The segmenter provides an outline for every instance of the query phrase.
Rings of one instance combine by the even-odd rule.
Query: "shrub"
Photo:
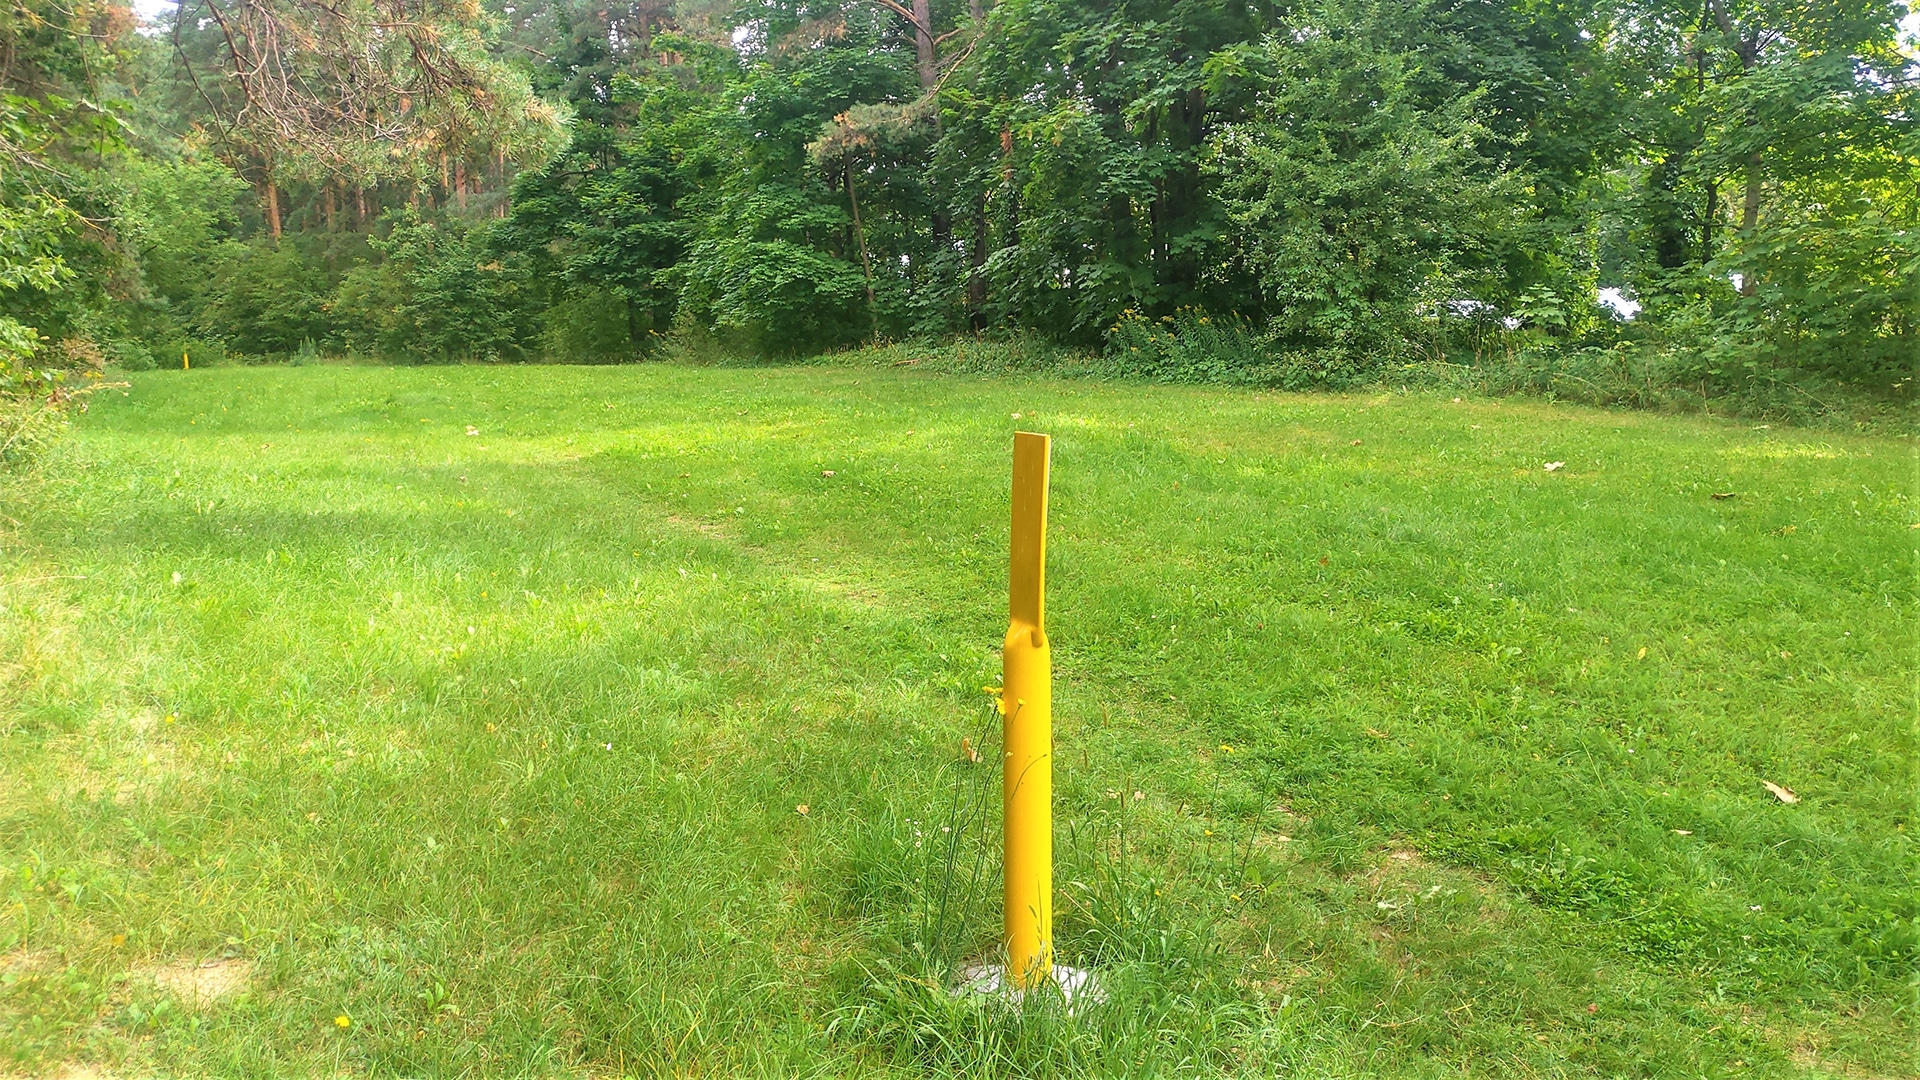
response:
[[[1377,373],[1399,350],[1363,351],[1337,345],[1301,345],[1286,327],[1274,324],[1259,326],[1239,315],[1217,316],[1190,307],[1156,319],[1129,309],[1109,328],[1102,366],[1106,373],[1172,382],[1238,383],[1291,389],[1336,388],[1354,385]]]
[[[48,349],[33,330],[14,320],[0,316],[0,468],[16,468],[33,460],[64,426],[70,410],[86,411],[86,397],[110,384],[102,381],[106,357],[96,342],[83,338],[66,338]]]
[[[345,276],[331,298],[330,308],[339,330],[335,340],[351,350],[388,358],[428,361],[510,360],[523,358],[539,332],[538,298],[524,256],[489,254],[484,227],[472,227],[456,221],[430,224],[409,216],[396,222],[388,236],[372,246],[385,257],[381,263],[359,265]]]
[[[1248,115],[1224,125],[1211,142],[1208,165],[1229,221],[1236,260],[1255,270],[1264,309],[1261,334],[1291,353],[1304,353],[1303,371],[1341,378],[1338,356],[1320,351],[1331,345],[1350,355],[1395,352],[1421,332],[1421,309],[1453,297],[1498,291],[1501,255],[1516,240],[1516,196],[1523,182],[1485,150],[1495,138],[1485,125],[1486,104],[1477,93],[1455,91],[1433,68],[1435,58],[1419,45],[1423,6],[1378,7],[1335,19],[1332,26],[1224,51],[1208,62],[1220,72],[1262,73],[1263,88]]]
[[[229,361],[226,350],[220,341],[173,335],[152,344],[143,363],[120,363],[128,370],[170,369],[188,366],[195,368],[220,366]]]
[[[304,255],[296,243],[259,239],[249,242],[227,242],[213,259],[212,280],[205,303],[195,321],[203,334],[223,341],[232,351],[251,356],[285,356],[297,350],[304,340],[324,336],[328,328],[327,304],[329,291],[323,270]]]
[[[616,362],[632,358],[637,350],[633,340],[633,308],[630,300],[618,290],[582,285],[562,285],[555,288],[555,302],[540,316],[543,327],[539,337],[540,353],[549,360],[580,362]],[[658,333],[644,331],[653,342],[659,340]]]

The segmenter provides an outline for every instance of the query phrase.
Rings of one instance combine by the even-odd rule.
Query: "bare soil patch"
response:
[[[191,1008],[200,1009],[216,1005],[242,991],[249,985],[253,972],[252,961],[236,958],[201,961],[181,960],[137,967],[134,974],[147,978]]]

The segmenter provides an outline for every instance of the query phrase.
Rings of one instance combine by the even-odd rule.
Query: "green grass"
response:
[[[1415,396],[1305,396],[838,368],[241,369],[143,374],[84,419],[40,478],[6,488],[0,616],[0,1076],[91,1064],[104,1076],[1121,1075],[1859,1077],[1913,1072],[1916,458],[1913,443],[1522,403]],[[1107,1003],[1077,1016],[956,1001],[944,991],[954,967],[993,951],[997,788],[989,697],[1004,620],[1007,465],[1014,428],[1055,435],[1049,607],[1057,675],[1059,950],[1107,976]],[[193,976],[232,986],[212,1001],[181,991]]]

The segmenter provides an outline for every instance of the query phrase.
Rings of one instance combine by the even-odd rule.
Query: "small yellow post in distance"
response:
[[[1014,444],[1010,557],[1010,624],[1004,644],[1003,719],[1004,911],[1008,983],[1018,989],[1031,989],[1052,977],[1051,836],[1051,657],[1044,627],[1044,560],[1050,461],[1050,436],[1018,431]]]

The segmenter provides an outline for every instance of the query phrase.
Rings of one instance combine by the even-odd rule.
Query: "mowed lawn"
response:
[[[1527,403],[1414,396],[1302,396],[829,367],[735,370],[663,367],[285,368],[146,373],[97,403],[34,483],[8,482],[0,543],[0,1076],[844,1076],[848,1075],[1893,1077],[1913,1075],[1916,450],[1913,442]],[[1048,612],[1056,665],[1057,925],[1061,958],[1101,970],[1107,1000],[1070,1015],[1043,1001],[1019,1013],[949,995],[953,970],[990,954],[998,931],[996,717],[1012,431],[1054,435]]]

